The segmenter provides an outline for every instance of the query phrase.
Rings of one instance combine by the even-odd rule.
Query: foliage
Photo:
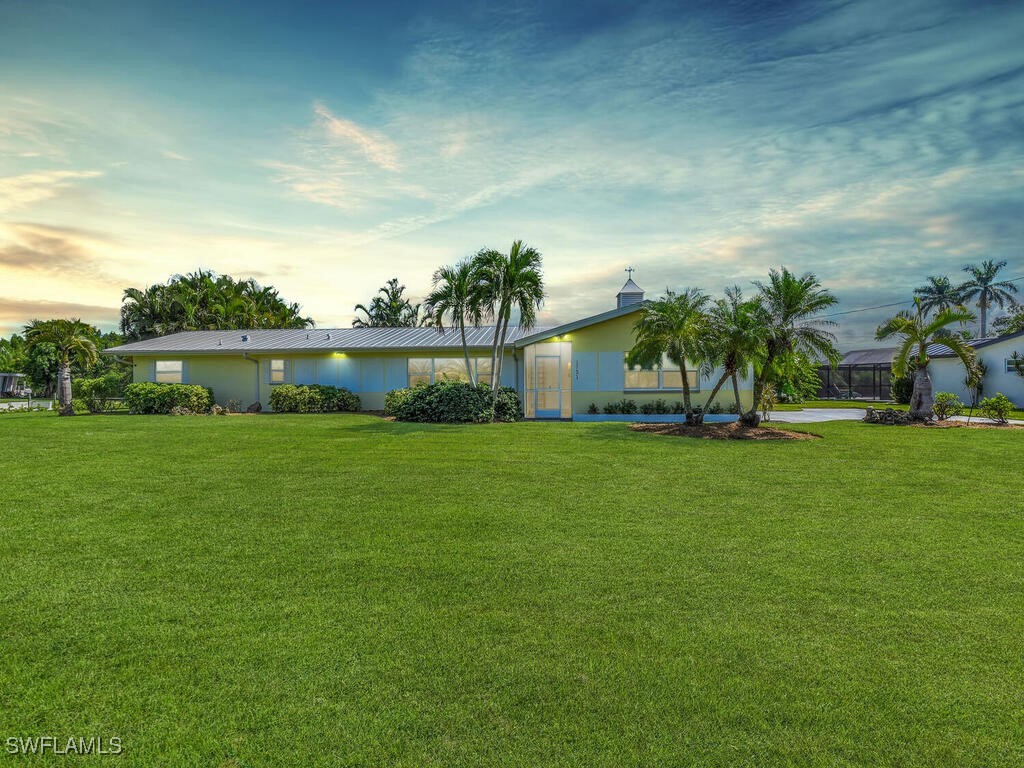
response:
[[[1020,352],[1014,351],[1010,358],[1011,364],[1018,375],[1024,378],[1024,356]]]
[[[322,385],[297,385],[283,384],[272,387],[270,398],[270,406],[273,411],[279,413],[303,413],[350,412],[358,411],[360,406],[360,398],[348,389]]]
[[[82,399],[86,404],[90,412],[96,413],[109,410],[110,401],[122,397],[126,386],[131,382],[131,375],[129,371],[122,369],[118,370],[111,370],[99,377],[93,378],[82,378],[74,380],[72,384],[72,390],[74,397]]]
[[[4,372],[27,373],[24,369],[28,356],[28,345],[24,337],[13,333],[10,338],[0,338],[0,371]]]
[[[914,295],[921,300],[922,311],[926,314],[936,311],[940,311],[948,309],[963,309],[963,292],[961,286],[954,286],[947,276],[927,276],[928,283],[914,290]]]
[[[939,392],[935,394],[934,409],[934,413],[937,419],[942,420],[946,420],[952,416],[958,416],[962,414],[964,410],[964,405],[956,394],[947,392]]]
[[[836,325],[833,321],[819,317],[820,313],[834,306],[838,301],[811,271],[798,276],[783,267],[771,270],[767,283],[756,282],[764,309],[765,339],[755,370],[753,408],[743,419],[748,423],[756,423],[756,414],[765,389],[786,363],[789,356],[799,352],[813,359],[825,359],[834,365],[838,362],[839,353],[835,346],[835,336],[829,329]]]
[[[55,359],[57,368],[57,395],[59,403],[59,412],[61,416],[73,415],[74,411],[72,400],[72,364],[82,369],[86,369],[97,364],[98,356],[95,337],[97,333],[95,328],[77,319],[53,319],[44,321],[34,320],[24,327],[30,358],[34,349],[43,350],[50,359]]]
[[[76,415],[83,415],[95,412],[90,406],[90,403],[83,399],[79,398],[73,398],[71,402],[73,413]]]
[[[586,412],[591,415],[595,415],[600,413],[600,409],[598,405],[592,402],[588,406]]]
[[[445,380],[430,385],[422,384],[416,387],[390,391],[385,397],[385,414],[402,421],[442,423],[480,422],[497,421],[508,422],[521,420],[522,416],[522,404],[514,388],[501,387],[495,396],[487,385],[474,386],[466,382]]]
[[[131,414],[168,414],[175,408],[184,409],[193,413],[204,413],[209,411],[214,401],[212,392],[209,388],[198,385],[142,382],[126,385],[124,392],[124,403]]]
[[[236,280],[228,275],[219,275],[206,269],[185,275],[174,275],[164,284],[155,284],[143,289],[125,288],[122,299],[120,328],[127,340],[135,340],[182,331],[275,328],[305,328],[314,325],[311,318],[301,316],[299,305],[282,299],[275,288],[261,286],[254,279]]]
[[[775,409],[779,402],[778,395],[771,384],[766,384],[761,391],[758,403],[758,409],[762,414],[762,418],[766,420],[768,419],[771,411]]]
[[[996,319],[993,323],[993,328],[997,331],[998,335],[1003,336],[1021,332],[1024,332],[1024,304],[1016,304],[1009,308],[1007,314]]]
[[[822,381],[819,371],[821,366],[801,351],[784,355],[776,363],[770,382],[777,393],[779,402],[784,403],[799,403],[818,396],[822,388]]]
[[[480,315],[494,321],[491,355],[492,391],[497,396],[504,356],[503,352],[512,313],[518,312],[520,330],[532,329],[536,322],[536,314],[542,305],[545,295],[542,270],[542,254],[537,250],[516,239],[507,254],[488,248],[480,250],[473,259],[472,280],[475,285],[474,304]]]
[[[431,319],[429,312],[421,315],[421,304],[413,304],[404,294],[405,286],[399,284],[398,278],[392,278],[378,290],[378,294],[372,298],[369,305],[355,304],[354,311],[363,313],[364,317],[353,318],[353,327],[420,327],[428,324]]]
[[[692,405],[688,373],[690,362],[697,364],[699,372],[709,373],[710,352],[708,342],[711,337],[706,309],[710,298],[698,289],[687,289],[678,294],[668,289],[664,297],[644,304],[634,325],[635,342],[624,358],[629,366],[657,367],[665,358],[680,368],[682,380],[682,396],[688,423],[699,423],[698,412]]]
[[[708,344],[705,351],[708,362],[722,367],[722,375],[710,393],[709,400],[713,399],[720,389],[730,378],[733,382],[734,402],[737,414],[741,409],[737,378],[757,363],[760,354],[764,351],[768,333],[768,318],[765,306],[760,296],[745,300],[739,287],[734,286],[725,290],[725,297],[716,301],[708,313],[709,329]]]
[[[967,265],[962,269],[971,277],[958,289],[963,302],[976,299],[980,312],[981,327],[980,338],[987,338],[987,310],[996,306],[1001,309],[1015,304],[1013,295],[1019,291],[1013,282],[1007,280],[1001,281],[997,279],[1000,271],[1008,265],[1006,261],[985,260],[979,265]]]
[[[652,401],[648,401],[639,405],[639,412],[643,414],[666,414],[671,412],[671,406],[664,398],[659,398]]]
[[[907,372],[903,375],[891,374],[890,383],[890,396],[896,403],[905,404],[909,404],[913,393],[914,385],[914,373],[917,368],[909,368]]]
[[[999,423],[1007,423],[1010,412],[1014,409],[1014,405],[1006,396],[1001,393],[995,395],[981,400],[979,407],[982,415]]]
[[[472,385],[477,385],[476,372],[471,362],[466,337],[466,324],[479,325],[482,318],[482,287],[472,261],[464,259],[453,267],[441,267],[433,274],[433,288],[425,301],[425,312],[429,320],[440,332],[444,331],[446,320],[458,328],[469,380]]]
[[[606,414],[636,414],[639,410],[637,403],[633,399],[623,398],[622,400],[611,402],[604,406],[603,411]]]

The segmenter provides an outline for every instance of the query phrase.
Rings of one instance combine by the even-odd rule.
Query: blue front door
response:
[[[542,419],[558,419],[561,415],[561,392],[559,383],[560,367],[560,355],[537,354],[534,367],[535,377],[534,385],[535,409],[535,418]]]

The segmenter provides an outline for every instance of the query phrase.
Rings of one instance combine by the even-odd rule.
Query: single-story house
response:
[[[362,409],[383,410],[385,392],[426,382],[467,378],[460,336],[454,329],[371,327],[365,328],[201,331],[178,333],[108,348],[105,352],[131,358],[134,382],[176,382],[209,386],[220,405],[235,400],[244,407],[257,402],[269,410],[272,387],[287,383],[343,386],[360,395]],[[526,419],[571,419],[594,403],[599,407],[628,397],[640,404],[657,399],[679,400],[682,382],[679,369],[667,362],[651,370],[630,370],[623,358],[634,342],[633,326],[643,301],[644,292],[630,279],[617,294],[615,309],[562,325],[525,330],[510,326],[503,352],[502,385],[515,388],[523,400]],[[468,351],[480,381],[490,382],[491,327],[467,328]],[[704,404],[718,373],[709,381],[689,373],[695,404]],[[745,408],[752,399],[752,381],[746,376],[740,383]],[[726,385],[715,399],[725,408],[732,400],[732,388]]]
[[[1024,377],[1019,374],[1013,364],[1012,356],[1015,352],[1024,358],[1024,331],[999,337],[973,340],[966,342],[974,348],[978,359],[983,364],[985,372],[981,395],[986,398],[1000,392],[1019,407],[1024,405]],[[940,344],[933,344],[927,351],[932,360],[929,366],[934,392],[950,392],[959,396],[963,403],[970,404],[974,396],[966,384],[966,373],[960,360],[946,347]]]
[[[26,391],[26,379],[25,374],[21,373],[7,372],[0,372],[0,396],[5,397],[22,397]]]

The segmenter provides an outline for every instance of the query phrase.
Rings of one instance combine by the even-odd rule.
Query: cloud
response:
[[[354,122],[334,115],[324,104],[318,102],[314,104],[313,111],[326,139],[336,148],[345,150],[353,146],[358,149],[366,160],[383,169],[394,171],[399,170],[397,146],[382,134],[359,126]]]
[[[98,171],[44,171],[0,178],[0,213],[28,206],[57,196],[73,186],[76,181],[94,178],[103,175]]]
[[[33,319],[78,318],[86,322],[105,328],[115,328],[119,320],[119,308],[115,307],[86,304],[70,301],[16,298],[0,296],[0,334],[20,333],[23,326]]]
[[[165,158],[176,161],[187,161],[191,159],[186,156],[170,150],[161,150],[160,155]]]
[[[97,279],[104,277],[104,271],[102,266],[104,250],[114,244],[108,237],[91,231],[76,228],[51,226],[27,222],[9,223],[0,223],[0,268],[8,272],[19,271],[33,273],[57,273]]]

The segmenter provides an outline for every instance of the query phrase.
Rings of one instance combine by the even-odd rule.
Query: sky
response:
[[[611,308],[628,266],[649,295],[695,286],[716,295],[733,283],[747,290],[773,266],[814,272],[839,299],[841,348],[874,347],[873,330],[893,309],[850,311],[908,300],[929,273],[957,276],[964,265],[988,258],[1008,260],[1007,278],[1024,274],[1024,3],[863,0],[783,3],[723,0],[705,3],[434,2],[314,3],[0,0],[0,334],[9,334],[34,317],[76,316],[110,330],[116,326],[122,292],[203,267],[273,285],[323,327],[350,326],[354,306],[396,275],[415,299],[428,292],[432,271],[485,247],[506,249],[518,237],[542,252],[548,295],[540,321],[564,322]]]

